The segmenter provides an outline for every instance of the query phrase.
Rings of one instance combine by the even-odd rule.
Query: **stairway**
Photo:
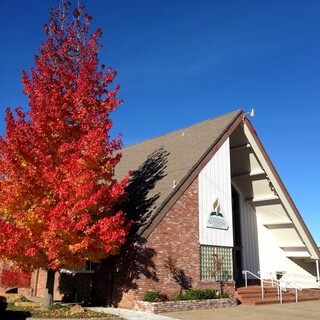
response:
[[[236,296],[241,303],[244,304],[256,305],[263,304],[280,303],[277,291],[277,287],[273,287],[269,286],[264,288],[264,299],[262,299],[262,295],[261,286],[257,285],[250,285],[252,286],[238,288],[236,292]],[[298,301],[304,301],[319,300],[319,296],[312,294],[312,290],[305,289],[298,292]],[[287,289],[287,291],[282,291],[282,295],[283,303],[296,302],[296,297],[294,289]]]

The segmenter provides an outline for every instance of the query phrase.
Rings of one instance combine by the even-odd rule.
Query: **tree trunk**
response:
[[[54,289],[55,271],[50,269],[49,269],[47,273],[47,277],[45,294],[43,303],[43,307],[47,309],[51,306],[53,305],[53,295]]]

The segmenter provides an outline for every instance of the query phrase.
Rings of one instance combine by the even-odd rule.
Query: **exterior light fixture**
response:
[[[255,116],[255,112],[253,107],[251,110],[251,112],[249,112],[245,113],[251,115],[249,116],[253,118]]]

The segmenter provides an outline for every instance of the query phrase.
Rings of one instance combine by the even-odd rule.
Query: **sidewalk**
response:
[[[254,319],[265,320],[275,319],[280,320],[320,320],[320,300],[313,301],[294,303],[262,305],[257,306],[241,305],[234,307],[217,309],[176,312],[164,313],[163,315],[177,319],[188,320],[210,320],[214,319],[225,320],[233,319],[244,320],[250,320]]]
[[[210,320],[214,319],[225,320],[233,319],[244,320],[250,320],[254,319],[265,320],[275,319],[280,320],[320,320],[320,300],[316,301],[302,302],[298,303],[276,304],[254,306],[244,305],[240,305],[235,307],[201,310],[174,312],[165,313],[157,315],[151,313],[141,312],[131,310],[114,308],[95,307],[90,309],[97,311],[115,315],[127,320],[176,320],[180,319],[185,320]]]
[[[129,320],[172,320],[175,318],[171,316],[170,317],[165,315],[167,314],[159,315],[158,315],[151,313],[136,311],[128,309],[101,307],[93,307],[89,309],[92,310],[99,312],[105,312],[105,313],[114,315],[118,316],[122,319]],[[191,318],[194,319],[198,319],[196,318]]]

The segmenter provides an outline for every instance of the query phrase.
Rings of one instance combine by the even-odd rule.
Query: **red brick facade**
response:
[[[198,289],[212,288],[217,290],[221,289],[220,284],[213,281],[201,281],[200,276],[199,214],[198,195],[198,179],[195,179],[152,232],[147,239],[140,238],[135,243],[131,241],[124,247],[120,256],[109,259],[102,265],[98,267],[94,275],[61,276],[56,282],[55,299],[68,297],[72,300],[86,301],[102,305],[111,305],[129,308],[134,308],[134,301],[142,300],[148,290],[160,291],[170,297],[174,296],[182,290],[191,288]],[[45,284],[45,273],[42,271],[34,275],[33,287],[37,296],[43,296]],[[224,292],[234,293],[234,281],[225,284]],[[77,298],[72,294],[77,291]]]
[[[118,305],[122,307],[133,307],[133,300],[143,300],[145,293],[149,290],[159,291],[166,294],[171,297],[179,293],[181,289],[194,288],[200,289],[209,288],[220,290],[220,284],[210,281],[205,282],[200,280],[200,255],[199,232],[198,179],[196,179],[184,193],[150,235],[147,240],[145,247],[149,252],[154,252],[152,259],[153,263],[149,267],[148,273],[144,272],[138,275],[138,279],[133,280],[135,289],[129,291],[123,295],[121,300]],[[226,287],[226,291],[234,293],[234,283],[230,282]]]
[[[142,300],[147,290],[153,290],[162,292],[172,296],[180,291],[180,285],[173,278],[173,274],[166,265],[172,260],[176,268],[181,270],[181,277],[185,277],[185,286],[197,286],[199,283],[200,265],[199,255],[200,251],[199,240],[198,201],[198,184],[196,180],[180,198],[148,238],[147,245],[155,250],[156,254],[153,258],[154,263],[156,266],[156,275],[158,282],[143,276],[137,281],[138,288],[135,297],[138,300]]]
[[[47,272],[44,270],[40,270],[40,269],[33,272],[31,279],[31,289],[33,293],[34,296],[40,297],[44,297],[45,293],[45,288],[47,276]],[[56,273],[55,278],[54,298],[59,301],[62,297],[58,289],[59,281],[59,273]]]

